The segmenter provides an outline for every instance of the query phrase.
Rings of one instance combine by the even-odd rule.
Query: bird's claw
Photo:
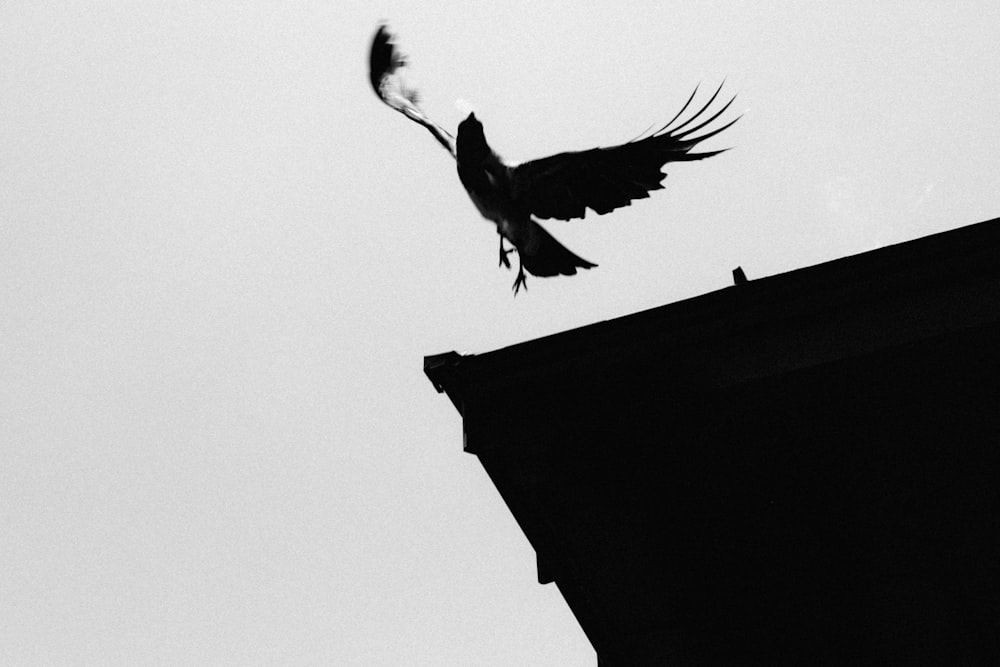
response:
[[[527,292],[526,276],[523,270],[523,267],[521,267],[516,278],[512,288],[515,296],[517,295],[522,285],[524,288]]]
[[[508,255],[516,249],[513,247],[508,249],[504,247],[503,239],[502,236],[500,241],[499,258],[499,265],[510,269],[511,265],[509,260]]]

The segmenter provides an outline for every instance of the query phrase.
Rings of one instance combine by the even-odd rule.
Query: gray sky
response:
[[[726,287],[737,264],[756,278],[999,216],[999,6],[996,2],[674,3],[575,3],[573,11],[539,2],[470,3],[198,2],[34,2],[0,3],[0,664],[589,665],[593,652],[555,587],[535,584],[534,554],[474,457],[462,453],[460,416],[421,374],[422,356],[446,351],[479,352]],[[572,278],[529,279],[527,294],[511,298],[512,273],[496,268],[497,235],[466,199],[449,156],[424,131],[378,103],[367,82],[367,47],[379,18],[396,29],[429,114],[453,130],[460,118],[455,99],[471,101],[495,150],[514,160],[623,141],[672,116],[700,80],[741,94],[734,107],[750,113],[708,147],[736,147],[720,157],[671,169],[666,190],[610,216],[546,225],[569,249],[601,266]]]

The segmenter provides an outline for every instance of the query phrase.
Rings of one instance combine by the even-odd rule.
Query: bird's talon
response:
[[[516,278],[512,289],[516,297],[522,285],[527,292],[526,276],[524,273],[522,268],[519,272]]]
[[[499,266],[504,266],[510,270],[511,267],[510,263],[507,257],[515,248],[511,248],[507,249],[504,245],[504,240],[503,236],[500,236],[499,255],[500,262]]]

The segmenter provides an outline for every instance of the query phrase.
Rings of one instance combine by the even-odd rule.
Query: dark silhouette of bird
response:
[[[562,153],[516,165],[505,163],[487,144],[482,124],[472,112],[458,126],[457,139],[427,117],[420,108],[418,93],[404,84],[397,71],[406,64],[405,58],[399,54],[385,25],[380,26],[374,37],[370,57],[370,77],[373,88],[383,102],[426,128],[456,159],[459,178],[481,215],[496,224],[500,240],[499,264],[511,268],[508,256],[515,248],[520,262],[513,288],[515,294],[526,285],[525,271],[536,276],[575,275],[578,269],[589,269],[598,266],[572,253],[545,230],[534,218],[568,220],[585,217],[587,208],[601,215],[631,204],[634,199],[648,198],[651,191],[663,188],[665,163],[701,160],[729,149],[691,152],[700,143],[716,135],[740,119],[741,115],[715,129],[704,130],[731,106],[735,96],[706,118],[708,111],[720,94],[722,85],[700,109],[681,121],[698,92],[697,86],[680,111],[658,130],[645,132],[633,140],[617,146]],[[504,248],[505,238],[514,249]]]

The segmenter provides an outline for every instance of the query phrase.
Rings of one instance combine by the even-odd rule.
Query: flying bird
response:
[[[539,277],[576,274],[578,269],[589,269],[598,266],[574,254],[553,237],[535,219],[584,219],[587,209],[601,215],[631,204],[632,200],[648,198],[651,191],[663,188],[664,164],[699,160],[721,153],[728,149],[692,152],[697,145],[733,125],[741,115],[719,127],[705,130],[732,105],[735,96],[710,115],[709,110],[721,92],[721,85],[701,108],[682,119],[697,94],[698,86],[678,113],[656,131],[646,131],[622,145],[562,153],[518,164],[508,164],[487,144],[482,123],[471,112],[458,126],[457,139],[420,110],[418,91],[406,86],[399,71],[407,62],[394,45],[392,35],[383,23],[374,36],[370,56],[370,79],[375,92],[384,103],[427,129],[456,160],[459,179],[482,216],[496,224],[500,238],[499,265],[511,268],[508,255],[516,249],[520,265],[513,287],[515,296],[522,287],[527,288],[525,271]],[[506,249],[505,240],[514,247]]]

